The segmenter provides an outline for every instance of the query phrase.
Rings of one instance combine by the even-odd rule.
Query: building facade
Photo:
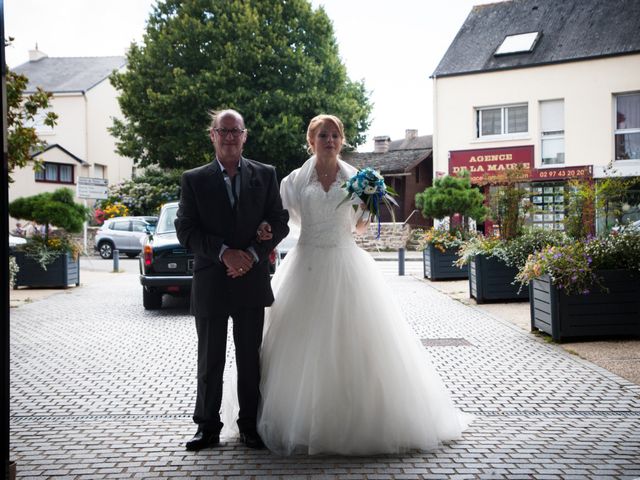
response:
[[[486,182],[491,176],[519,166],[528,171],[527,186],[533,207],[527,219],[528,224],[550,229],[563,229],[564,211],[569,180],[577,178],[598,180],[610,175],[634,177],[640,175],[640,28],[640,3],[632,0],[512,0],[474,7],[432,76],[434,91],[434,172],[436,176],[458,173],[463,168],[469,170],[475,183]],[[640,206],[630,208],[629,221],[640,216]]]
[[[405,138],[393,141],[387,136],[375,137],[375,143],[374,152],[346,152],[341,155],[343,159],[359,169],[369,167],[376,169],[383,175],[386,184],[395,190],[397,194],[396,200],[399,207],[394,209],[395,222],[406,223],[414,227],[431,225],[431,220],[423,217],[420,212],[416,210],[415,195],[432,185],[432,139],[431,135],[418,136],[418,131],[414,129],[408,129],[405,133]],[[391,215],[383,208],[381,212],[381,221],[386,222],[392,221]]]
[[[125,68],[125,57],[49,57],[40,51],[30,51],[30,61],[13,69],[16,73],[23,74],[29,79],[26,93],[33,93],[39,87],[53,94],[50,109],[58,115],[57,125],[52,128],[45,126],[40,120],[36,120],[35,125],[38,136],[49,144],[44,151],[33,154],[33,158],[42,162],[43,169],[35,172],[32,165],[13,171],[14,180],[9,189],[9,200],[55,190],[61,187],[68,187],[75,191],[79,177],[87,177],[107,179],[109,186],[130,178],[134,171],[133,161],[116,153],[115,140],[108,130],[114,118],[123,118],[117,100],[117,92],[107,78],[113,71]],[[89,198],[88,206],[94,202]]]

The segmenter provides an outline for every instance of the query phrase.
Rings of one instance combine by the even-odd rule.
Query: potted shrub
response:
[[[479,235],[464,242],[458,251],[459,259],[457,263],[460,266],[468,265],[469,271],[469,279],[470,297],[475,298],[479,304],[489,301],[527,301],[529,297],[529,291],[516,281],[516,276],[530,255],[546,246],[564,244],[569,240],[563,232],[539,229],[527,229],[519,236],[508,241],[498,237],[486,237]]]
[[[468,276],[467,270],[456,265],[458,258],[458,250],[463,243],[468,238],[469,234],[457,229],[452,232],[443,228],[431,228],[424,232],[418,232],[419,237],[418,240],[419,247],[423,252],[423,261],[424,277],[433,280],[464,279]]]
[[[515,284],[518,260],[510,258],[510,253],[525,249],[531,254],[541,240],[540,235],[529,236],[514,246],[513,250],[509,248],[510,243],[520,238],[523,233],[524,218],[526,211],[529,207],[527,191],[522,184],[528,177],[528,171],[522,168],[508,170],[501,174],[485,178],[483,183],[490,189],[489,202],[490,216],[494,223],[494,237],[473,237],[461,248],[459,266],[468,265],[469,284],[470,296],[480,303],[487,301],[520,300],[527,300],[529,295]]]
[[[18,198],[9,205],[9,212],[12,217],[29,221],[42,225],[42,229],[28,238],[26,243],[17,247],[14,254],[18,268],[15,279],[14,288],[21,286],[40,287],[66,287],[79,284],[79,258],[81,246],[71,238],[70,233],[81,232],[84,221],[88,219],[89,209],[74,202],[73,191],[67,188],[62,188],[52,192],[48,192],[28,197]]]
[[[549,246],[532,255],[518,274],[517,279],[529,287],[531,307],[531,327],[549,333],[556,342],[573,337],[597,337],[640,334],[640,232],[629,229],[622,232],[559,246]]]
[[[436,179],[433,186],[428,188],[424,192],[416,194],[416,204],[425,218],[433,218],[443,221],[447,218],[448,228],[444,226],[428,230],[419,241],[423,249],[424,269],[424,276],[433,280],[450,279],[463,279],[469,276],[464,269],[457,268],[454,264],[457,259],[457,250],[461,243],[470,236],[469,229],[470,220],[482,221],[487,213],[487,208],[483,205],[484,197],[478,188],[471,186],[469,172],[463,171],[459,177],[453,176],[446,176]]]

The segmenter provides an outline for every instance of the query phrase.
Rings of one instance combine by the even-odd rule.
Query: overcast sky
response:
[[[372,151],[373,136],[389,135],[393,140],[403,138],[405,129],[418,129],[419,135],[432,134],[432,102],[431,75],[473,6],[494,0],[312,0],[313,6],[323,5],[333,24],[343,62],[353,80],[363,80],[374,104],[371,127],[367,134],[367,143],[359,147],[360,151]],[[50,56],[88,56],[123,55],[132,41],[140,42],[154,0],[5,0],[5,35],[16,39],[6,50],[7,63],[11,68],[28,61],[28,50],[33,49],[37,43],[39,49]]]

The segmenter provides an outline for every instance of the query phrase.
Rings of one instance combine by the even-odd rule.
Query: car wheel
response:
[[[104,259],[109,259],[113,258],[113,246],[114,245],[109,242],[101,242],[98,249],[100,256]]]
[[[138,255],[138,253],[126,253],[127,257],[130,258],[136,258]]]
[[[148,290],[147,288],[143,287],[143,305],[146,310],[154,310],[162,308],[162,293]]]

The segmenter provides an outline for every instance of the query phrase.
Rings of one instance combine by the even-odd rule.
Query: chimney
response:
[[[388,136],[376,136],[378,137],[374,137],[374,153],[385,153],[388,151],[390,142],[390,137]]]
[[[38,49],[38,46],[36,42],[35,49],[33,50],[29,50],[29,61],[32,62],[36,62],[42,59],[42,58],[46,58],[49,56],[48,55]]]
[[[406,129],[405,132],[405,138],[406,140],[410,140],[415,139],[418,135],[418,130],[416,129]]]

